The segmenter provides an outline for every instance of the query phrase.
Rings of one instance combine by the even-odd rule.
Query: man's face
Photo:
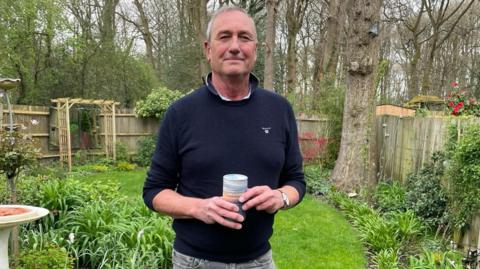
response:
[[[253,21],[247,16],[241,12],[237,11],[228,11],[218,15],[214,21],[212,27],[210,40],[204,44],[206,56],[211,66],[212,72],[221,76],[241,76],[248,75],[252,70],[256,60],[256,49],[257,41]]]

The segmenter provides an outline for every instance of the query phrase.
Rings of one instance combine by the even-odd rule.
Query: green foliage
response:
[[[319,161],[323,167],[333,169],[339,151],[342,125],[345,89],[345,85],[335,86],[335,79],[324,79],[319,86],[319,91],[306,95],[301,95],[294,93],[289,93],[286,97],[292,105],[295,112],[298,115],[302,113],[308,115],[316,115],[328,118],[329,134],[326,152]]]
[[[440,251],[436,251],[424,250],[424,252],[417,256],[410,256],[408,260],[409,262],[407,269],[435,269],[439,268],[446,269],[463,269],[464,267],[462,266],[461,259],[462,258],[461,254],[453,251],[446,251],[442,252]]]
[[[80,128],[82,132],[90,132],[92,129],[92,120],[90,115],[88,111],[82,111],[81,116],[81,124]]]
[[[376,202],[378,209],[383,212],[398,211],[405,211],[406,190],[401,185],[398,181],[391,181],[389,182],[382,182],[378,184],[374,193],[373,197]]]
[[[116,168],[121,171],[131,171],[135,169],[136,169],[136,165],[128,162],[122,161],[121,161],[117,163]]]
[[[73,269],[73,258],[69,256],[67,250],[54,244],[47,244],[44,248],[40,249],[29,249],[25,250],[19,255],[17,268],[22,269],[42,269],[46,268],[53,269]]]
[[[135,112],[141,117],[146,118],[151,117],[155,117],[159,119],[162,119],[169,106],[176,100],[183,96],[183,93],[178,91],[170,90],[164,87],[161,87],[153,90],[145,99],[141,100],[136,103]]]
[[[19,189],[32,195],[22,197],[21,202],[37,205],[49,209],[52,214],[36,223],[22,226],[21,239],[22,248],[26,254],[21,268],[73,268],[72,260],[66,255],[67,251],[71,257],[75,258],[75,268],[168,268],[170,263],[173,235],[171,227],[171,219],[157,214],[149,210],[140,199],[127,200],[119,192],[119,184],[108,181],[86,181],[82,179],[67,178],[62,180],[42,176],[21,178],[18,185]],[[50,250],[51,246],[56,245],[55,250]],[[4,189],[0,189],[0,194],[4,194]],[[34,267],[35,263],[44,267]],[[62,257],[58,252],[61,248]],[[66,261],[68,266],[64,267]]]
[[[123,143],[119,141],[117,141],[115,147],[116,145],[116,160],[119,161],[123,161],[127,162],[130,161],[130,157],[128,153],[127,146]]]
[[[449,158],[449,166],[446,173],[446,179],[448,182],[448,189],[447,189],[449,201],[449,215],[453,218],[453,222],[457,228],[463,228],[467,226],[471,220],[474,214],[480,210],[480,176],[480,126],[476,125],[470,125],[465,127],[463,134],[459,142],[453,146],[454,142],[450,142],[451,147],[447,153]],[[456,136],[450,135],[451,139]]]
[[[16,177],[21,170],[25,167],[33,164],[36,160],[37,155],[38,151],[34,146],[33,141],[30,136],[14,131],[15,132],[10,132],[0,128],[0,171],[5,174],[8,178],[12,178]]]
[[[403,243],[408,243],[408,241],[415,241],[417,237],[421,236],[423,231],[423,227],[422,223],[418,218],[412,210],[406,210],[408,211],[401,212],[397,211],[397,212],[390,213],[387,217],[392,224],[395,228],[397,238]]]
[[[395,251],[391,249],[386,249],[379,251],[373,258],[375,268],[380,269],[399,269],[398,259],[396,251]]]
[[[432,161],[426,164],[424,168],[417,174],[412,174],[407,177],[406,207],[412,210],[416,215],[422,219],[426,226],[432,229],[444,222],[447,201],[447,197],[441,183],[444,173],[444,156],[438,152],[432,155]]]
[[[464,89],[460,89],[458,83],[452,81],[451,85],[453,90],[449,92],[446,102],[447,106],[446,108],[449,113],[454,116],[465,115],[471,115],[475,116],[480,117],[480,104],[473,95]]]
[[[328,196],[331,201],[344,212],[347,217],[359,231],[362,239],[374,256],[374,262],[378,268],[391,268],[402,268],[399,259],[407,250],[416,249],[411,247],[417,244],[423,236],[424,228],[421,222],[412,210],[403,211],[392,211],[383,215],[378,212],[362,201],[350,198],[344,194],[339,192],[331,192]]]
[[[82,165],[86,164],[89,160],[88,151],[86,150],[77,150],[73,155],[73,161],[75,165]]]
[[[148,136],[138,140],[138,152],[135,158],[135,161],[139,166],[146,167],[150,165],[156,146],[156,136]]]
[[[331,171],[323,168],[319,165],[305,165],[304,168],[305,179],[307,184],[307,192],[316,195],[322,195],[327,193],[331,190],[331,185],[328,180],[330,176]]]

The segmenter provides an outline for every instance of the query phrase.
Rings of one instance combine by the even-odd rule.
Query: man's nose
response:
[[[236,54],[240,52],[240,48],[239,41],[237,37],[233,37],[231,40],[229,47],[229,52],[235,54]]]

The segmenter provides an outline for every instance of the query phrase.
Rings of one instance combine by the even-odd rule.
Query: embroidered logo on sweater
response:
[[[264,132],[265,134],[269,134],[269,133],[271,129],[271,127],[261,127],[261,128]]]

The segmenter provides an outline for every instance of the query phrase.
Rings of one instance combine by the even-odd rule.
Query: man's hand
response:
[[[199,200],[197,207],[195,211],[194,217],[208,224],[217,223],[226,227],[234,229],[241,229],[242,225],[236,222],[243,222],[244,219],[243,216],[237,213],[239,209],[236,205],[225,200],[220,197],[211,197],[213,198]]]
[[[244,203],[242,207],[245,210],[256,207],[255,208],[259,211],[263,210],[271,214],[275,213],[278,209],[282,208],[284,203],[282,197],[281,192],[277,190],[273,190],[267,186],[257,186],[250,189],[241,196],[239,200],[240,202]]]

